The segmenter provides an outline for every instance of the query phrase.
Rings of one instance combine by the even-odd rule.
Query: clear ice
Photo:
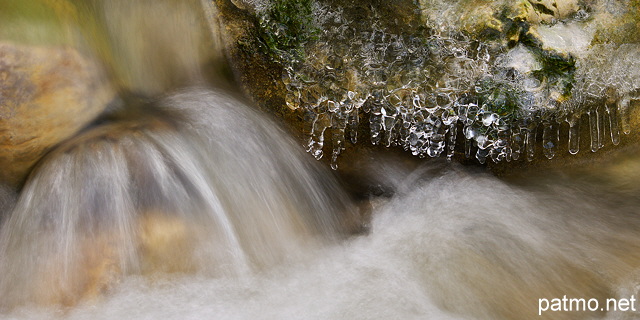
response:
[[[305,59],[283,59],[287,106],[292,109],[302,108],[313,122],[307,149],[317,159],[322,158],[327,134],[330,142],[332,168],[336,169],[338,156],[346,147],[346,140],[356,144],[359,125],[368,124],[369,139],[373,145],[398,146],[418,157],[438,157],[444,153],[449,160],[453,159],[457,141],[461,141],[466,158],[474,157],[483,164],[488,158],[495,162],[526,159],[532,161],[538,151],[551,160],[562,150],[576,155],[580,149],[580,121],[588,122],[592,152],[605,147],[605,135],[609,131],[609,141],[616,146],[620,141],[620,130],[627,135],[630,131],[629,116],[630,102],[640,86],[639,66],[640,50],[637,44],[612,45],[608,44],[595,44],[576,61],[575,70],[571,75],[575,81],[568,85],[557,79],[536,77],[536,72],[544,71],[530,49],[520,44],[510,47],[479,41],[455,30],[431,30],[418,34],[398,34],[386,29],[375,15],[363,21],[347,21],[340,9],[316,5],[314,9],[320,32],[318,39],[307,44]],[[541,148],[537,148],[537,133],[542,130]],[[560,135],[568,135],[566,145],[560,146]],[[614,102],[607,104],[611,97],[615,97]]]

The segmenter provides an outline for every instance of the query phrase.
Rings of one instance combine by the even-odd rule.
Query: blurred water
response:
[[[208,63],[219,64],[224,60],[219,31],[213,7],[208,1],[197,0],[131,1],[115,1],[88,0],[76,2],[84,14],[92,18],[81,20],[83,30],[93,47],[106,63],[118,84],[126,90],[150,96],[161,94],[171,89],[190,84],[199,83],[204,80],[203,66]]]
[[[193,272],[215,276],[235,276],[251,272],[301,255],[319,242],[331,239],[338,229],[337,214],[348,217],[352,212],[332,177],[303,155],[289,138],[269,120],[226,94],[204,89],[191,89],[163,99],[141,114],[124,114],[122,120],[96,127],[61,146],[45,158],[25,185],[14,209],[0,228],[0,306],[7,307],[26,302],[73,304],[83,298],[99,295],[124,275],[157,272]]]
[[[174,91],[142,105],[114,108],[112,116],[58,147],[40,163],[19,195],[0,187],[0,319],[401,319],[638,319],[640,315],[634,312],[548,313],[538,316],[538,299],[567,296],[587,299],[626,298],[639,294],[640,204],[640,160],[632,158],[608,163],[592,171],[529,173],[501,180],[475,167],[463,167],[434,160],[413,171],[392,160],[372,160],[360,169],[390,192],[357,204],[373,208],[370,233],[345,238],[347,225],[359,222],[354,206],[331,173],[309,157],[269,119],[230,95],[215,89],[195,88]],[[217,40],[208,40],[193,9],[206,1],[108,2],[80,0],[79,8],[95,15],[87,32],[103,38],[93,45],[123,92],[157,97],[175,88],[203,82],[201,71],[207,55],[202,49]],[[264,1],[235,1],[256,6]],[[222,49],[214,45],[212,50],[221,55]]]
[[[374,201],[373,224],[370,234],[308,249],[306,256],[256,272],[249,272],[235,277],[227,276],[182,275],[149,277],[129,276],[105,296],[72,309],[55,313],[47,309],[21,308],[6,316],[17,319],[59,318],[64,319],[201,319],[208,318],[231,319],[601,319],[636,319],[640,314],[633,312],[551,312],[538,316],[538,299],[566,296],[586,299],[627,298],[638,294],[639,281],[640,247],[637,187],[599,178],[569,175],[534,177],[505,182],[475,169],[432,163],[407,175],[396,187],[396,194],[391,199]],[[264,238],[264,242],[251,242],[250,247],[277,242],[277,238]],[[380,172],[397,165],[381,165]]]

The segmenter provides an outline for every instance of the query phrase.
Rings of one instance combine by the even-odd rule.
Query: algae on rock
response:
[[[304,45],[286,46],[288,54],[280,54],[287,105],[292,109],[302,108],[310,114],[311,129],[308,150],[318,158],[323,157],[327,134],[332,145],[332,160],[334,168],[338,156],[346,147],[345,141],[356,141],[359,123],[368,122],[372,144],[398,145],[418,156],[436,156],[446,153],[450,159],[455,153],[458,129],[464,134],[466,154],[484,162],[487,157],[495,161],[535,158],[539,126],[542,130],[542,154],[548,158],[554,158],[559,149],[559,126],[568,122],[574,140],[581,115],[593,118],[594,136],[603,137],[606,125],[615,145],[619,142],[618,117],[624,126],[625,98],[640,84],[619,79],[605,68],[593,68],[595,60],[609,57],[599,51],[596,35],[604,34],[605,27],[602,1],[553,0],[537,1],[456,1],[422,0],[410,12],[419,12],[423,22],[422,28],[389,28],[381,21],[390,20],[372,6],[359,13],[360,22],[349,14],[348,6],[319,1],[311,6],[317,18],[316,26],[321,30],[316,37],[302,37]],[[617,16],[631,24],[638,22],[627,10]],[[623,77],[634,79],[638,70],[633,63]],[[622,102],[622,107],[600,106],[611,99]],[[635,51],[635,44],[616,43],[615,46]],[[260,20],[276,23],[269,14],[262,13]],[[578,152],[577,141],[571,141],[570,153]],[[604,145],[604,140],[594,142],[593,152]],[[595,79],[591,76],[597,71],[604,74]]]

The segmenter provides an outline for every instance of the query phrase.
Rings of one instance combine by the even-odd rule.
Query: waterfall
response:
[[[339,189],[329,174],[307,159],[289,138],[268,119],[226,94],[206,89],[188,89],[159,100],[146,110],[120,115],[121,119],[97,126],[68,141],[46,157],[35,170],[22,191],[15,208],[0,230],[0,292],[3,308],[27,301],[72,304],[84,297],[98,295],[124,275],[156,272],[194,272],[215,276],[237,276],[296,257],[322,239],[330,239],[338,230],[338,215],[352,214],[344,195],[335,193]]]
[[[122,90],[145,96],[155,96],[180,87],[203,83],[225,64],[223,35],[218,22],[216,8],[211,1],[196,0],[132,1],[116,1],[88,0],[77,2],[78,12],[82,15],[77,22],[79,28],[78,32],[85,40],[79,42],[79,46],[88,46],[105,64],[115,82]],[[217,69],[211,72],[205,68]]]

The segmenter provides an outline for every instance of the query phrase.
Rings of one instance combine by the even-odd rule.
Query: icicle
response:
[[[437,157],[445,151],[445,142],[446,132],[448,127],[443,122],[441,118],[434,115],[430,115],[427,123],[431,125],[431,134],[428,142],[426,145],[427,147],[426,152],[428,156],[433,157]]]
[[[520,156],[522,150],[524,139],[522,138],[522,134],[520,128],[514,128],[512,132],[511,139],[511,156],[512,160],[517,160],[521,157]]]
[[[423,133],[420,129],[419,126],[415,126],[410,129],[411,132],[407,140],[409,147],[410,150],[413,155],[418,155],[420,154],[420,150],[423,144],[424,144],[423,137]]]
[[[311,136],[308,145],[307,151],[311,153],[317,160],[321,159],[323,155],[324,137],[324,133],[327,127],[329,127],[331,122],[329,113],[324,113],[320,114],[317,114],[316,118],[313,123],[313,127]]]
[[[386,113],[384,108],[382,109],[383,113],[382,120],[383,138],[383,142],[385,147],[389,147],[392,145],[394,134],[395,129],[394,128],[396,124],[396,117],[394,116],[390,116]]]
[[[525,141],[526,145],[526,149],[527,159],[528,161],[532,161],[534,159],[535,153],[536,136],[537,130],[537,126],[533,125],[531,125],[527,128]]]
[[[517,72],[503,72],[502,59],[492,55],[488,46],[472,42],[469,37],[440,32],[426,36],[419,34],[398,34],[383,27],[384,23],[374,19],[372,26],[356,31],[357,27],[346,24],[343,19],[320,18],[324,32],[308,58],[285,65],[282,81],[286,89],[287,106],[321,114],[316,108],[328,100],[351,106],[345,111],[328,111],[332,113],[344,112],[346,124],[344,139],[333,123],[332,140],[341,143],[345,141],[358,142],[358,110],[367,122],[366,136],[374,145],[399,146],[417,156],[423,157],[445,155],[450,162],[455,156],[456,138],[464,140],[464,153],[467,158],[476,156],[480,147],[480,159],[490,157],[495,161],[532,160],[543,155],[550,159],[560,154],[558,143],[561,125],[558,116],[579,108],[582,103],[591,103],[607,98],[620,97],[616,110],[613,105],[604,105],[590,111],[583,119],[582,129],[590,132],[590,149],[596,151],[603,147],[609,138],[615,146],[621,141],[620,132],[630,133],[630,110],[638,97],[633,85],[624,85],[614,90],[603,84],[613,80],[584,74],[588,80],[570,100],[560,103],[555,95],[559,87],[542,89],[546,84],[531,77],[523,77]],[[572,113],[566,121],[569,125],[567,148],[570,154],[578,154],[580,147],[580,117],[586,110],[580,116]],[[519,92],[516,103],[518,111],[509,116],[495,109],[510,99],[509,92]],[[322,127],[304,129],[313,132],[314,139],[309,143],[316,156],[320,156]],[[341,144],[333,153],[340,154],[343,148]],[[536,141],[539,127],[542,143]],[[457,121],[462,132],[457,132]],[[521,54],[513,51],[514,58]],[[615,90],[627,90],[620,94]],[[555,102],[545,106],[550,100]]]
[[[402,146],[405,151],[411,150],[410,149],[411,145],[409,141],[410,136],[411,132],[410,130],[411,128],[411,122],[407,119],[406,118],[399,121],[400,125],[399,135],[399,142]],[[403,114],[404,117],[407,114]]]
[[[511,162],[513,158],[513,152],[510,146],[508,146],[503,149],[504,158],[507,162]]]
[[[380,134],[382,130],[382,117],[379,115],[371,114],[370,117],[370,125],[371,137],[371,141],[373,145],[378,145],[381,140],[381,136]]]
[[[358,109],[354,108],[354,109],[349,116],[348,121],[348,132],[350,140],[353,144],[357,143],[357,139],[359,122],[359,118]]]
[[[569,126],[569,130],[568,145],[569,153],[574,155],[579,152],[580,144],[580,116],[576,116],[571,120],[567,119]]]
[[[493,141],[490,140],[488,136],[484,134],[481,134],[476,137],[476,140],[478,148],[483,149],[485,149],[490,148],[493,142]]]
[[[487,157],[489,153],[489,149],[484,149],[478,148],[477,152],[476,153],[476,158],[481,164],[485,164],[486,160],[486,156]]]
[[[470,126],[474,123],[478,113],[478,108],[477,104],[473,103],[470,103],[467,108],[466,115],[465,125]]]
[[[334,149],[333,151],[331,160],[330,165],[333,170],[337,170],[338,169],[337,160],[340,153],[337,149]]]
[[[543,152],[545,156],[549,159],[553,159],[556,154],[557,147],[559,138],[558,125],[554,125],[554,123],[549,121],[543,124],[543,137],[542,135],[543,143]]]
[[[456,121],[449,126],[448,134],[449,133],[448,137],[447,148],[447,161],[451,162],[455,153],[455,147],[457,135],[457,132]]]
[[[332,137],[333,149],[331,163],[331,168],[335,170],[337,169],[337,158],[344,149],[345,151],[345,132],[347,124],[347,116],[346,109],[343,105],[336,112],[331,114]]]
[[[600,149],[604,147],[605,141],[605,127],[607,122],[608,124],[608,119],[605,119],[606,115],[605,111],[598,107],[599,108],[596,108],[597,119],[598,137],[598,149]]]
[[[489,155],[491,159],[494,163],[497,163],[505,159],[506,158],[506,154],[503,149],[492,148],[489,152]]]
[[[471,158],[473,145],[473,140],[471,139],[465,139],[465,156],[467,159]]]
[[[598,151],[600,144],[598,140],[599,136],[598,121],[598,115],[596,111],[592,110],[587,113],[589,117],[590,132],[591,142],[591,151],[594,152]]]
[[[626,96],[618,100],[617,105],[618,113],[620,120],[620,125],[622,130],[624,134],[629,134],[631,131],[629,108],[630,106],[630,98]]]
[[[373,145],[378,145],[382,139],[382,134],[384,130],[383,123],[383,111],[386,115],[386,112],[384,107],[384,103],[381,92],[377,92],[374,99],[371,104],[370,123],[371,141]]]
[[[332,141],[334,145],[334,149],[335,148],[342,150],[346,149],[344,144],[346,131],[347,121],[347,117],[346,113],[341,110],[338,112],[331,114],[331,127],[333,128],[332,133],[333,136]]]
[[[445,138],[444,134],[437,133],[439,134],[435,134],[429,139],[427,153],[430,157],[438,157],[444,151],[445,147]]]
[[[618,115],[616,114],[616,110],[612,108],[611,104],[606,104],[608,105],[605,105],[607,116],[608,114],[609,121],[609,125],[611,140],[613,144],[614,145],[618,145],[620,142],[620,133],[618,119]]]

